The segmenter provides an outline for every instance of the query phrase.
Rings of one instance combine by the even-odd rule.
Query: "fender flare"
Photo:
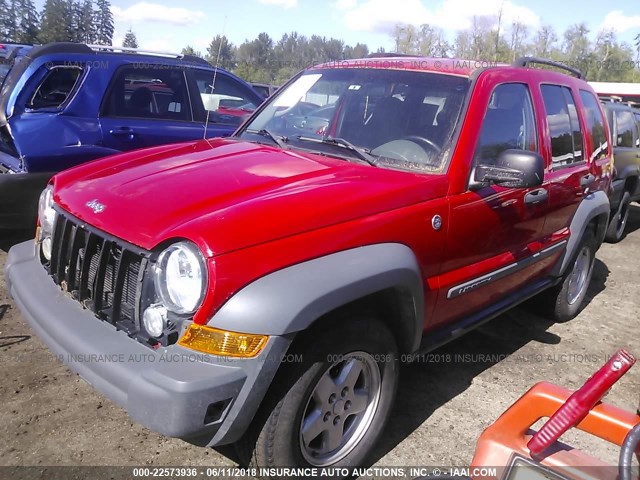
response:
[[[585,231],[589,223],[597,217],[603,216],[605,221],[599,222],[596,232],[596,237],[598,248],[604,240],[610,212],[610,205],[608,197],[604,191],[597,191],[591,193],[584,198],[579,205],[572,219],[570,226],[570,235],[565,252],[554,268],[553,275],[558,277],[563,275],[574,257],[579,247]]]
[[[320,317],[340,307],[367,296],[390,288],[401,289],[412,300],[411,313],[400,321],[409,322],[408,328],[412,350],[417,349],[421,340],[424,317],[424,295],[421,271],[413,251],[405,245],[396,243],[385,243],[360,247],[331,254],[288,267],[269,274],[246,286],[227,301],[208,322],[210,326],[226,330],[269,335],[286,335],[304,330]]]

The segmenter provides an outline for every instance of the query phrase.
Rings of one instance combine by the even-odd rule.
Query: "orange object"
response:
[[[477,444],[470,471],[487,471],[479,467],[507,466],[513,464],[515,458],[519,457],[530,463],[543,466],[567,479],[576,480],[615,480],[617,476],[617,468],[572,447],[558,441],[533,462],[527,445],[535,432],[530,428],[542,418],[551,417],[569,398],[574,392],[546,382],[542,382],[535,385],[483,432]],[[605,403],[599,403],[574,427],[614,444],[620,446],[631,429],[640,422],[640,415],[629,412]],[[505,471],[498,469],[498,476],[473,476],[477,480],[504,478]]]

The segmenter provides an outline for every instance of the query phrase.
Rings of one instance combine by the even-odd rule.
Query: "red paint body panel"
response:
[[[442,176],[426,176],[403,172],[371,168],[342,160],[295,152],[285,152],[273,147],[225,140],[211,141],[213,149],[204,141],[158,156],[154,155],[115,166],[104,162],[106,169],[96,169],[78,179],[75,173],[68,179],[64,173],[56,177],[56,200],[62,207],[96,227],[144,248],[152,249],[167,239],[180,237],[191,239],[201,247],[207,256],[219,255],[230,251],[430,200],[445,195],[446,179]],[[91,215],[85,204],[97,197],[108,207],[99,215]]]

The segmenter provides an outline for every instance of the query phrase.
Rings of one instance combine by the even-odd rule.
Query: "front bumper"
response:
[[[127,410],[130,417],[150,429],[168,436],[182,438],[196,444],[213,446],[234,442],[243,434],[253,417],[291,341],[284,337],[271,337],[263,352],[254,359],[231,359],[202,354],[175,345],[154,350],[142,345],[111,325],[101,321],[62,291],[50,278],[35,255],[32,240],[15,246],[10,250],[6,265],[6,274],[8,291],[33,330],[64,363],[100,392]]]

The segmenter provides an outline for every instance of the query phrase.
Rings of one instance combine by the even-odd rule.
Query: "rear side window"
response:
[[[573,164],[584,160],[583,151],[583,137],[580,127],[575,103],[570,89],[555,85],[542,85],[541,90],[545,107],[551,139],[552,155],[552,167],[557,168]]]
[[[55,108],[59,107],[67,101],[75,87],[82,73],[82,68],[58,66],[60,67],[53,67],[45,76],[37,88],[27,107],[34,109],[51,108]]]
[[[615,110],[616,125],[616,133],[615,144],[619,147],[628,147],[630,148],[634,146],[634,131],[636,130],[636,126],[634,116],[632,112],[627,110]]]
[[[484,118],[479,140],[474,157],[476,163],[492,164],[500,153],[508,149],[513,149],[537,151],[537,139],[534,114],[530,95],[527,85],[515,83],[498,85],[493,92]]]
[[[117,72],[103,104],[103,116],[167,120],[188,121],[192,120],[189,98],[187,91],[185,75],[182,69],[168,67],[162,68],[140,68],[136,66],[122,68]]]
[[[593,149],[591,160],[597,160],[609,156],[609,146],[605,131],[605,121],[597,100],[591,92],[581,90],[580,94],[582,102],[586,110],[586,122],[592,139]]]

